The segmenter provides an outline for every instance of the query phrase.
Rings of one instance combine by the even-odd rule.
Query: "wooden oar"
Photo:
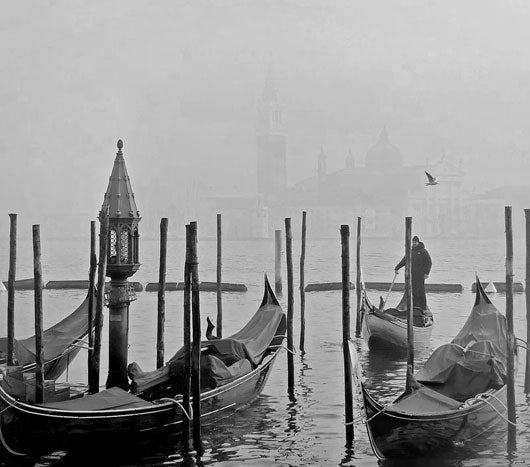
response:
[[[396,270],[395,273],[386,296],[385,300],[381,302],[380,303],[379,311],[384,311],[385,306],[390,294],[396,279],[398,273]]]

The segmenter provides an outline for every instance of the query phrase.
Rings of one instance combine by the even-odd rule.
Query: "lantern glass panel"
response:
[[[134,263],[138,263],[139,261],[139,254],[138,249],[139,251],[139,237],[138,230],[135,229],[134,233],[133,248],[134,254],[133,261]]]
[[[110,232],[110,236],[109,255],[110,263],[114,263],[116,262],[117,252],[117,233],[115,229],[111,229]]]
[[[129,234],[128,230],[125,229],[121,231],[120,236],[120,263],[128,263],[129,261]]]

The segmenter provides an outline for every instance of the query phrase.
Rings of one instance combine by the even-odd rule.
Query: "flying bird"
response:
[[[431,185],[435,185],[438,184],[436,177],[433,177],[432,175],[425,171],[425,173],[428,179],[428,182],[424,184],[427,186]]]

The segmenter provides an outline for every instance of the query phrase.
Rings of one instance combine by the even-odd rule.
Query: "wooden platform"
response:
[[[325,283],[315,283],[306,285],[304,290],[307,292],[323,291],[342,290],[342,282],[329,282]],[[355,290],[355,285],[350,281],[350,290]]]
[[[426,292],[430,293],[445,292],[460,293],[464,291],[463,285],[459,284],[426,283],[425,286]],[[307,292],[323,291],[342,290],[342,282],[330,282],[328,283],[315,283],[307,285],[304,290]],[[389,282],[365,282],[365,288],[370,290],[387,291],[389,290],[391,283]],[[396,292],[403,292],[405,288],[403,283],[394,283],[392,290]],[[355,287],[354,284],[350,282],[350,289],[354,291]]]

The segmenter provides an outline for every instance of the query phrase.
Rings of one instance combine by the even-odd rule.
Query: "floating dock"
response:
[[[342,282],[330,282],[326,283],[318,283],[308,284],[304,289],[306,292],[323,291],[342,290]],[[354,290],[355,288],[354,284],[350,281],[350,290]]]
[[[441,292],[445,292],[460,293],[464,291],[464,285],[448,283],[450,284],[434,283],[426,283],[425,286],[426,292],[432,293]],[[306,292],[342,290],[342,282],[331,282],[329,283],[318,283],[308,284],[305,288]],[[371,290],[388,291],[391,285],[391,282],[365,282],[365,288]],[[398,292],[403,292],[405,289],[404,283],[394,283],[392,290]],[[350,281],[350,289],[354,291],[355,287]]]
[[[525,291],[524,283],[520,282],[514,282],[513,285],[513,292],[516,293],[521,293]],[[504,281],[495,282],[494,280],[493,284],[498,292],[505,293],[506,291],[506,285]],[[471,287],[471,291],[474,292],[476,291],[476,284],[477,283],[473,282]],[[486,285],[487,286],[490,281],[481,281],[481,283],[485,289]]]

